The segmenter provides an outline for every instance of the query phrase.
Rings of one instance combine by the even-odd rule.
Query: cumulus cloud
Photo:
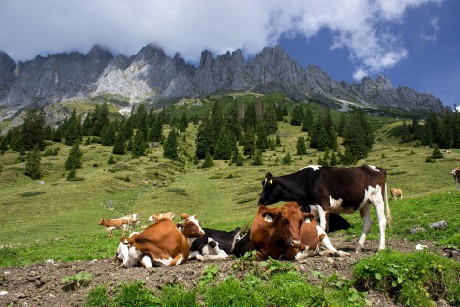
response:
[[[263,47],[276,45],[282,36],[303,36],[310,39],[323,29],[328,29],[333,35],[331,49],[344,48],[349,52],[351,60],[356,67],[355,76],[359,77],[389,68],[408,56],[403,39],[389,30],[388,23],[404,23],[404,15],[408,10],[430,3],[439,3],[443,0],[264,0],[257,1],[237,0],[227,1],[205,0],[194,1],[186,0],[94,0],[90,1],[78,0],[71,1],[53,0],[1,0],[0,5],[0,50],[6,51],[16,60],[27,60],[38,54],[56,53],[75,50],[86,53],[95,43],[108,47],[112,52],[128,55],[136,54],[141,48],[149,43],[156,43],[171,55],[178,51],[188,61],[197,62],[204,48],[218,54],[241,49],[249,56],[259,52]]]

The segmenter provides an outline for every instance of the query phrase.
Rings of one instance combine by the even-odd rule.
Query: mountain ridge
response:
[[[188,64],[177,52],[173,57],[169,56],[159,47],[149,43],[136,54],[129,57],[122,55],[113,56],[109,49],[96,45],[86,54],[76,52],[39,56],[32,60],[16,63],[7,53],[0,51],[0,105],[11,112],[33,107],[39,107],[67,100],[80,99],[107,94],[120,95],[132,103],[144,101],[153,102],[163,99],[198,98],[219,92],[232,91],[250,91],[264,94],[276,91],[281,91],[290,98],[300,101],[312,100],[333,108],[339,108],[342,102],[349,102],[371,108],[386,108],[441,113],[446,108],[439,99],[430,93],[420,93],[408,87],[402,86],[394,87],[388,79],[381,75],[374,80],[370,77],[364,77],[360,83],[348,83],[334,80],[318,66],[310,65],[304,68],[284,51],[281,46],[266,47],[258,54],[246,62],[241,49],[214,57],[210,51],[203,50],[198,66]]]

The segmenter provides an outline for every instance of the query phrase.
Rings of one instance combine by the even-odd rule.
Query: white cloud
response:
[[[38,54],[54,53],[75,50],[86,52],[96,43],[106,46],[114,53],[135,54],[144,46],[152,42],[157,44],[170,54],[178,52],[188,61],[197,62],[202,51],[206,49],[218,54],[239,49],[250,55],[257,53],[264,47],[276,45],[282,35],[300,35],[310,39],[322,29],[329,29],[334,36],[330,49],[345,48],[350,54],[350,58],[356,66],[355,76],[360,76],[390,68],[409,56],[402,38],[387,30],[387,24],[404,22],[404,15],[407,10],[429,3],[439,3],[443,0],[287,0],[283,1],[273,0],[250,1],[244,0],[221,1],[211,0],[138,0],[134,1],[118,0],[67,1],[57,0],[1,0],[0,5],[0,50],[4,50],[16,60],[27,60]]]

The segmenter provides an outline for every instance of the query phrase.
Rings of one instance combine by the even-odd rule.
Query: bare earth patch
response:
[[[9,293],[0,296],[0,306],[6,306],[12,303],[21,306],[70,306],[83,305],[85,297],[94,286],[105,285],[110,288],[122,283],[128,283],[140,280],[145,282],[149,289],[159,289],[167,284],[181,283],[195,288],[205,268],[211,264],[216,264],[219,269],[219,279],[223,279],[230,274],[236,274],[231,265],[235,264],[235,259],[216,261],[191,261],[177,267],[157,268],[149,270],[142,268],[121,268],[119,263],[114,258],[89,261],[80,261],[60,263],[47,263],[21,267],[0,268],[0,292],[5,291]],[[343,277],[351,279],[353,265],[361,258],[374,255],[378,247],[378,241],[368,241],[361,254],[354,253],[355,242],[346,242],[342,236],[333,236],[333,242],[337,248],[349,252],[351,256],[342,258],[312,257],[304,260],[296,264],[299,270],[308,273],[309,281],[313,283],[321,282],[309,272],[316,271],[328,276],[336,271]],[[409,242],[402,240],[389,239],[387,243],[389,248],[403,252],[413,252],[417,243],[427,245],[430,250],[440,254],[444,253],[440,248],[429,242]],[[75,275],[81,272],[91,273],[93,278],[88,286],[79,286],[72,288],[62,282],[62,278]],[[370,292],[367,297],[376,306],[397,306],[390,297],[378,292]],[[458,254],[455,258],[458,262]],[[443,301],[437,304],[442,305]]]

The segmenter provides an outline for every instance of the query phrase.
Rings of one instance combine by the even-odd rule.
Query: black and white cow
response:
[[[379,250],[385,249],[385,235],[387,219],[389,224],[391,219],[386,189],[386,173],[384,169],[371,166],[365,166],[344,168],[334,167],[308,166],[294,173],[274,178],[271,173],[267,173],[266,178],[262,181],[263,189],[259,199],[258,204],[270,205],[279,201],[297,201],[304,206],[310,206],[311,211],[320,222],[320,226],[328,232],[329,226],[329,217],[330,213],[343,214],[351,214],[359,210],[363,223],[363,230],[356,251],[360,253],[372,224],[370,213],[370,203],[374,205],[378,221],[380,236]],[[385,218],[385,202],[387,215]]]
[[[190,254],[188,259],[197,259],[201,260],[212,259],[224,259],[228,257],[228,254],[232,253],[236,242],[240,239],[240,235],[243,230],[239,227],[234,230],[229,232],[225,231],[206,228],[203,228],[205,234],[204,236],[193,241],[190,247]]]

